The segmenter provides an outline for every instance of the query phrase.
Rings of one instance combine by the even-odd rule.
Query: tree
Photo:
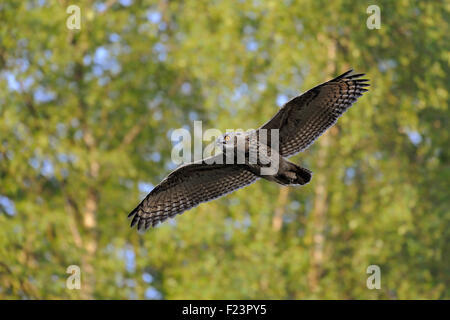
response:
[[[66,28],[68,1],[27,1],[0,4],[0,249],[0,298],[84,298],[88,299],[157,298],[281,298],[298,299],[321,298],[367,299],[388,298],[449,298],[449,216],[449,136],[446,128],[449,122],[448,8],[441,2],[401,2],[379,1],[382,28],[369,30],[366,26],[368,2],[338,1],[193,1],[189,2],[149,1],[80,1],[81,30]],[[193,127],[193,120],[203,120],[203,128],[256,128],[272,116],[284,101],[352,67],[371,79],[371,90],[307,151],[292,160],[314,171],[313,179],[307,187],[286,189],[263,181],[218,200],[200,206],[142,235],[131,229],[125,215],[172,169],[170,131],[183,126]],[[78,265],[81,271],[81,290],[66,289],[67,266]],[[368,265],[379,265],[382,274],[380,290],[366,288]]]

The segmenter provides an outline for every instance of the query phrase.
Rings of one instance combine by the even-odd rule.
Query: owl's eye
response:
[[[225,141],[229,142],[228,141],[230,140],[230,136],[225,136]]]

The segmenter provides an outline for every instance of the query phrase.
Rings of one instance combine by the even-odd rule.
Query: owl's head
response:
[[[244,138],[244,133],[242,132],[228,132],[216,139],[216,144],[221,148],[224,150],[230,148],[234,148],[237,144],[238,139],[243,138]]]

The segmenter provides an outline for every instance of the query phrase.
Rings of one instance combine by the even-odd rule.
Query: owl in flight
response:
[[[262,178],[284,185],[305,185],[311,180],[311,172],[285,159],[307,148],[330,127],[335,124],[337,120],[367,89],[369,80],[359,78],[365,74],[352,74],[352,69],[335,78],[317,86],[287,102],[272,118],[259,129],[244,133],[227,133],[217,139],[216,143],[221,147],[222,152],[214,156],[181,166],[172,172],[152,190],[127,217],[132,218],[131,227],[137,225],[137,230],[144,230],[200,204],[225,195],[250,184]],[[255,161],[250,161],[252,151],[264,155]],[[268,170],[263,174],[263,169],[269,169],[272,160],[277,162],[276,170]],[[227,161],[234,160],[241,154],[244,161]],[[265,139],[258,133],[268,131]],[[277,132],[277,141],[274,141],[273,131]],[[271,148],[275,144],[278,148]]]

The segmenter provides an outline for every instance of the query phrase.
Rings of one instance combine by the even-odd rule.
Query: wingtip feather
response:
[[[138,215],[136,214],[133,218],[133,219],[130,226],[132,229],[136,224],[139,220],[140,220]]]
[[[332,81],[340,80],[341,79],[345,77],[352,72],[353,72],[353,68],[350,69],[337,77],[331,80]]]

